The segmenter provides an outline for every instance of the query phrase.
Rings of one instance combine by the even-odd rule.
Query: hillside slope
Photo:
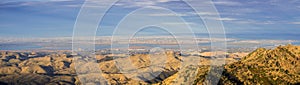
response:
[[[280,46],[273,49],[270,49],[260,48],[254,51],[248,55],[242,58],[240,61],[228,64],[221,67],[219,68],[224,68],[224,69],[223,73],[219,82],[220,85],[239,85],[243,84],[250,85],[256,84],[269,85],[276,85],[281,84],[279,85],[285,84],[283,85],[290,84],[300,84],[300,46],[286,45],[288,46]],[[199,67],[198,72],[197,78],[194,80],[194,84],[198,85],[202,85],[205,80],[207,73],[209,70],[209,66],[205,65]],[[166,79],[162,82],[157,84],[163,85],[167,85],[173,82],[177,76],[178,74],[177,72],[176,74]]]
[[[225,69],[224,74],[227,74],[228,77],[226,78],[231,78],[231,80],[237,80],[245,84],[255,84],[259,83],[264,84],[299,84],[300,82],[300,46],[287,45],[285,46],[280,46],[273,49],[268,49],[260,48],[251,53],[243,58],[239,61],[225,66]]]

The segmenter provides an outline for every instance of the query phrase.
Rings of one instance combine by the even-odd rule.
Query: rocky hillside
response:
[[[224,68],[223,75],[222,73],[221,78],[219,82],[220,85],[238,85],[242,84],[251,85],[255,84],[270,85],[276,85],[281,84],[279,85],[294,84],[300,84],[300,46],[286,45],[288,46],[280,46],[273,49],[268,49],[260,48],[254,51],[248,55],[244,57],[239,61],[237,62],[231,63],[218,68]],[[207,73],[208,72],[210,67],[206,65],[204,66],[199,66],[197,77],[194,81],[195,81],[194,84],[198,85],[202,85],[205,80]],[[168,85],[173,83],[171,82],[175,82],[174,79],[181,73],[176,73],[176,74],[166,79],[162,82],[158,83],[161,85]]]
[[[70,52],[36,52],[0,52],[0,84],[12,84],[16,85],[21,84],[35,85],[44,84],[59,84],[68,85],[81,84],[77,76],[75,68],[75,64],[73,58],[74,56],[70,55]],[[150,69],[155,72],[157,70],[162,70],[162,72],[156,79],[150,80],[139,81],[129,78],[122,74],[116,66],[114,59],[115,55],[96,55],[96,59],[99,66],[98,67],[102,70],[103,74],[102,76],[107,79],[107,81],[111,84],[151,84],[159,82],[176,73],[179,68],[181,60],[178,54],[171,52],[166,52],[166,62],[161,62],[162,59],[158,58],[155,58],[157,62],[153,62],[155,67],[160,67],[162,68]],[[137,54],[129,56],[133,65],[142,71],[146,71],[148,66],[150,68],[150,55],[146,54]],[[80,76],[87,77],[83,79],[92,79],[90,78],[100,76],[90,73],[88,73]],[[85,63],[76,63],[80,66],[87,66],[90,64],[87,62]],[[116,60],[121,60],[125,57],[120,56]],[[88,70],[86,69],[76,69],[78,70]],[[160,55],[156,56],[160,58]],[[143,75],[147,77],[147,74]],[[79,72],[85,72],[81,71]],[[85,81],[91,81],[87,80]]]
[[[259,83],[267,85],[276,84],[274,85],[281,84],[299,84],[300,82],[300,46],[286,45],[288,46],[280,46],[276,48],[272,49],[268,49],[260,48],[251,53],[237,62],[225,66],[225,72],[227,80],[224,80],[224,82],[236,81],[240,83],[247,84],[255,84]]]
[[[68,54],[64,53],[50,53],[42,52],[38,53],[32,52],[1,52],[0,61],[0,80],[1,84],[9,84],[16,85],[20,84],[29,85],[50,84],[60,84],[71,85],[79,82],[80,81],[76,80],[74,67],[74,63],[72,63],[72,58],[73,57]]]

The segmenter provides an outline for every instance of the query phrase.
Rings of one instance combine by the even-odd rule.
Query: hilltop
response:
[[[254,84],[258,83],[265,84],[299,84],[300,82],[300,46],[287,45],[285,46],[280,46],[273,49],[269,49],[261,48],[258,49],[241,59],[242,60],[225,66],[225,70],[224,74],[226,74],[232,78],[232,79],[236,80],[245,84]]]
[[[290,84],[299,84],[300,82],[300,46],[287,45],[285,46],[280,46],[273,49],[269,49],[261,48],[257,49],[251,53],[244,57],[239,61],[231,63],[230,63],[218,68],[224,68],[223,73],[219,82],[220,85],[234,85],[247,84],[245,85],[251,84],[249,85],[255,84],[272,85],[285,84],[283,85]],[[194,83],[194,84],[198,85],[202,85],[210,68],[210,66],[199,66],[197,77]],[[177,73],[172,76],[157,84],[164,85],[168,85],[173,83],[171,82],[175,82],[174,80],[177,76],[183,74],[181,73]]]

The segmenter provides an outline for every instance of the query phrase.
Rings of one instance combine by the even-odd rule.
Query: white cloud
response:
[[[290,24],[300,24],[300,22],[290,22]]]
[[[218,20],[226,21],[230,21],[237,20],[236,18],[215,18]]]
[[[73,0],[26,0],[28,1],[20,0],[16,0],[14,1],[3,1],[1,6],[0,7],[15,7],[30,6],[40,5],[44,6],[51,5],[54,3],[58,3],[70,1],[75,1]],[[60,5],[61,6],[65,6],[63,5],[65,4],[61,4]],[[69,5],[71,4],[66,4],[65,5]]]
[[[154,6],[160,3],[164,3],[172,1],[181,1],[179,0],[125,0],[127,1],[122,1],[116,5],[121,6],[126,8],[137,7],[152,6]]]
[[[195,25],[197,23],[189,22],[166,22],[161,24],[170,25]]]
[[[154,13],[152,14],[147,14],[150,16],[189,16],[186,14],[181,14],[167,13]]]
[[[241,6],[242,4],[242,3],[230,1],[214,1],[213,3],[217,5],[231,6]]]
[[[269,21],[265,21],[251,20],[233,20],[235,21],[230,21],[231,23],[244,24],[252,24],[263,25],[274,24],[281,23],[283,22]]]
[[[58,2],[65,1],[74,1],[72,0],[48,0],[50,1]],[[43,0],[46,1],[47,1],[47,0]]]
[[[217,18],[219,17],[205,17],[205,16],[202,18],[206,19],[217,20],[226,21],[230,21],[239,20],[236,18],[223,17]]]
[[[200,12],[198,13],[191,13],[197,15],[199,14],[200,15],[218,15],[218,13],[208,12]]]
[[[158,2],[169,2],[171,0],[158,0]]]

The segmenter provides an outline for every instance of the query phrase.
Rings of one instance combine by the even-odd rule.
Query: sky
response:
[[[73,30],[76,19],[81,7],[84,3],[84,0],[0,0],[0,37],[15,37],[19,38],[28,37],[72,37]],[[212,0],[221,18],[206,17],[212,19],[217,19],[222,21],[225,29],[226,34],[248,34],[254,37],[257,36],[272,36],[277,37],[285,35],[295,35],[300,34],[300,0],[229,0]],[[208,33],[202,20],[196,17],[197,14],[206,15],[215,15],[215,13],[202,12],[196,13],[181,1],[177,0],[121,0],[114,5],[107,13],[100,24],[103,28],[97,30],[97,35],[101,36],[104,35],[110,35],[122,19],[129,13],[143,7],[148,6],[152,7],[153,9],[139,13],[149,16],[154,16],[162,20],[169,20],[172,15],[164,12],[155,10],[159,7],[167,8],[179,14],[178,16],[184,19],[194,32],[199,33]],[[180,22],[166,22],[165,24],[176,26],[171,29],[178,29],[176,25],[183,24]],[[97,3],[106,3],[98,0],[89,0],[94,2],[95,4],[90,7],[99,6]],[[156,21],[141,20],[140,22],[132,24],[139,24]],[[130,25],[128,25],[125,29],[130,29]],[[152,30],[145,32],[158,32]],[[90,24],[88,21],[84,24]],[[100,8],[99,10],[104,10]],[[269,35],[262,35],[267,34]]]

